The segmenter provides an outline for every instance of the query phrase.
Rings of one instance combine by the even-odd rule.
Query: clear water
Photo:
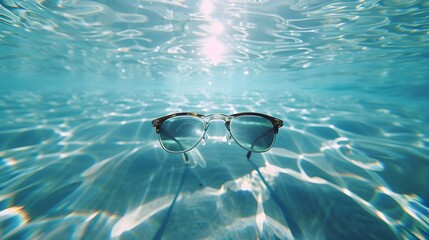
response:
[[[50,0],[0,0],[0,238],[5,239],[429,239],[429,115],[427,109],[429,101],[429,2],[424,0],[406,0],[333,1],[323,0],[201,0],[116,1]],[[207,140],[189,153],[190,165],[185,165],[181,155],[165,153],[160,146],[150,120],[166,114],[180,111],[192,111],[205,114],[256,111],[279,117],[285,122],[271,151],[246,158],[246,152],[234,143],[228,145],[224,123],[211,123]]]

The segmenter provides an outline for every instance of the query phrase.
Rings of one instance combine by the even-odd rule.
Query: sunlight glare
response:
[[[212,0],[203,0],[201,4],[200,9],[201,13],[202,13],[207,16],[211,14],[214,10],[215,8]]]
[[[210,27],[209,32],[214,35],[219,35],[223,33],[224,31],[224,27],[222,23],[218,22],[214,22],[212,23],[211,23]]]
[[[207,57],[209,58],[212,63],[216,65],[223,60],[223,56],[226,50],[225,45],[224,45],[215,38],[211,38],[207,39],[202,49],[202,53]]]

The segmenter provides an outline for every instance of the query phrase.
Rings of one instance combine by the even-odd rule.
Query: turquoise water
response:
[[[427,109],[429,101],[429,3],[425,1],[380,0],[364,1],[289,0],[285,1],[255,0],[85,1],[2,0],[0,8],[0,239],[429,239],[429,115]],[[191,111],[204,114],[255,111],[281,118],[285,124],[280,130],[273,148],[267,153],[254,153],[247,161],[246,152],[234,142],[228,143],[223,122],[212,122],[208,131],[208,138],[189,153],[189,164],[185,164],[181,155],[167,153],[161,147],[151,121],[159,116],[182,111]]]

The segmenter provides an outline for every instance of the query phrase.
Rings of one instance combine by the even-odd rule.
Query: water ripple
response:
[[[114,73],[126,78],[137,78],[142,75],[151,76],[168,76],[170,72],[180,71],[182,75],[218,71],[252,69],[257,74],[265,70],[278,71],[308,68],[347,62],[357,64],[385,58],[406,61],[409,57],[422,58],[429,41],[426,34],[428,29],[427,8],[423,1],[371,1],[357,2],[335,1],[214,1],[151,1],[145,2],[65,1],[61,2],[47,1],[7,1],[1,2],[0,11],[2,63],[0,69],[5,72],[22,70],[41,73],[76,72]],[[214,39],[218,42],[212,45],[208,39]],[[189,69],[182,69],[186,64]],[[48,70],[46,64],[52,66]]]

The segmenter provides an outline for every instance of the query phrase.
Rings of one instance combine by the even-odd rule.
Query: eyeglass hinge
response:
[[[283,126],[283,121],[280,119],[275,119],[276,124],[278,128],[279,128]]]
[[[155,120],[153,121],[152,122],[152,126],[155,127],[156,131],[156,133],[158,133],[159,135],[160,129],[160,121],[159,120]]]

